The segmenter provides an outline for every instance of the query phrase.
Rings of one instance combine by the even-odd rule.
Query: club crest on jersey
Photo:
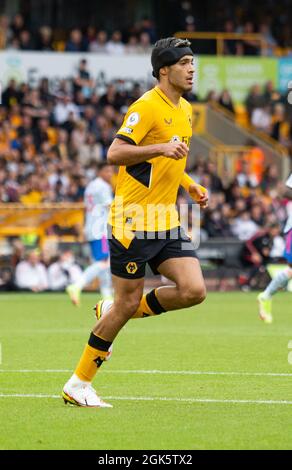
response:
[[[173,143],[177,142],[181,142],[181,138],[179,136],[175,135],[171,138],[170,142]]]
[[[133,126],[137,125],[140,120],[140,116],[139,113],[135,112],[134,112],[132,113],[131,113],[126,122],[126,125],[129,126]]]
[[[134,262],[129,262],[126,267],[127,272],[130,274],[135,274],[138,269],[137,264]]]

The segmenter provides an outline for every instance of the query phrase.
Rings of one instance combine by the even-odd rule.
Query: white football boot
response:
[[[103,401],[97,394],[95,390],[89,382],[81,382],[77,384],[72,384],[72,378],[65,385],[62,394],[63,399],[66,405],[68,403],[72,405],[83,407],[108,408],[112,408],[112,405]]]

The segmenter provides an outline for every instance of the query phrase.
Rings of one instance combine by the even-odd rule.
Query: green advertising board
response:
[[[275,58],[251,57],[226,57],[200,56],[197,62],[197,91],[200,99],[204,99],[209,91],[213,90],[219,92],[226,88],[230,91],[233,99],[235,103],[240,103],[244,102],[250,87],[256,83],[261,85],[265,84],[268,80],[272,80],[276,87],[278,80],[278,60]]]

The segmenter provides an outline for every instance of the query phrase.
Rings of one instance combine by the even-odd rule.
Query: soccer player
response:
[[[85,286],[89,285],[94,279],[98,278],[100,282],[100,289],[102,297],[106,299],[112,297],[112,290],[110,269],[109,262],[109,250],[107,238],[107,224],[109,209],[113,199],[111,182],[113,174],[112,166],[108,165],[105,161],[97,165],[98,171],[98,176],[86,186],[84,195],[85,213],[85,236],[90,245],[92,257],[95,262],[85,270],[77,282],[68,286],[66,290],[73,304],[79,307],[81,293]]]
[[[273,280],[269,283],[264,292],[260,293],[258,297],[259,316],[264,322],[268,324],[272,323],[273,319],[272,312],[272,299],[273,295],[277,293],[279,289],[284,289],[292,278],[292,214],[290,214],[285,226],[284,231],[286,242],[286,246],[284,256],[287,262],[287,267],[278,273]],[[286,186],[292,189],[292,173],[286,182]]]
[[[100,302],[97,309],[99,319],[92,332],[74,374],[65,385],[63,391],[64,401],[78,406],[99,407],[112,407],[98,396],[92,386],[92,380],[106,358],[112,343],[120,331],[131,317],[155,316],[167,311],[186,308],[199,304],[205,299],[206,291],[201,269],[191,241],[181,229],[175,204],[180,184],[203,208],[207,206],[208,196],[206,189],[193,182],[184,171],[192,132],[192,107],[181,95],[192,90],[194,73],[193,56],[189,41],[173,38],[158,40],[153,49],[151,59],[154,75],[158,81],[158,85],[146,93],[129,108],[122,125],[108,152],[108,162],[120,167],[114,201],[112,205],[109,221],[111,228],[109,240],[111,269],[114,289],[114,302]],[[153,271],[173,281],[174,285],[161,287],[143,295],[145,268],[147,262]]]

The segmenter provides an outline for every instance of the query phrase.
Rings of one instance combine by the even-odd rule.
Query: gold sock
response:
[[[108,350],[111,344],[111,343],[91,333],[88,343],[85,348],[78,364],[74,373],[76,374],[79,379],[83,381],[92,382],[92,381],[107,355]]]
[[[154,288],[151,292],[143,296],[140,302],[140,304],[136,312],[132,317],[134,319],[147,317],[157,315],[162,313],[165,312],[164,308],[160,305],[156,296],[156,291]]]

